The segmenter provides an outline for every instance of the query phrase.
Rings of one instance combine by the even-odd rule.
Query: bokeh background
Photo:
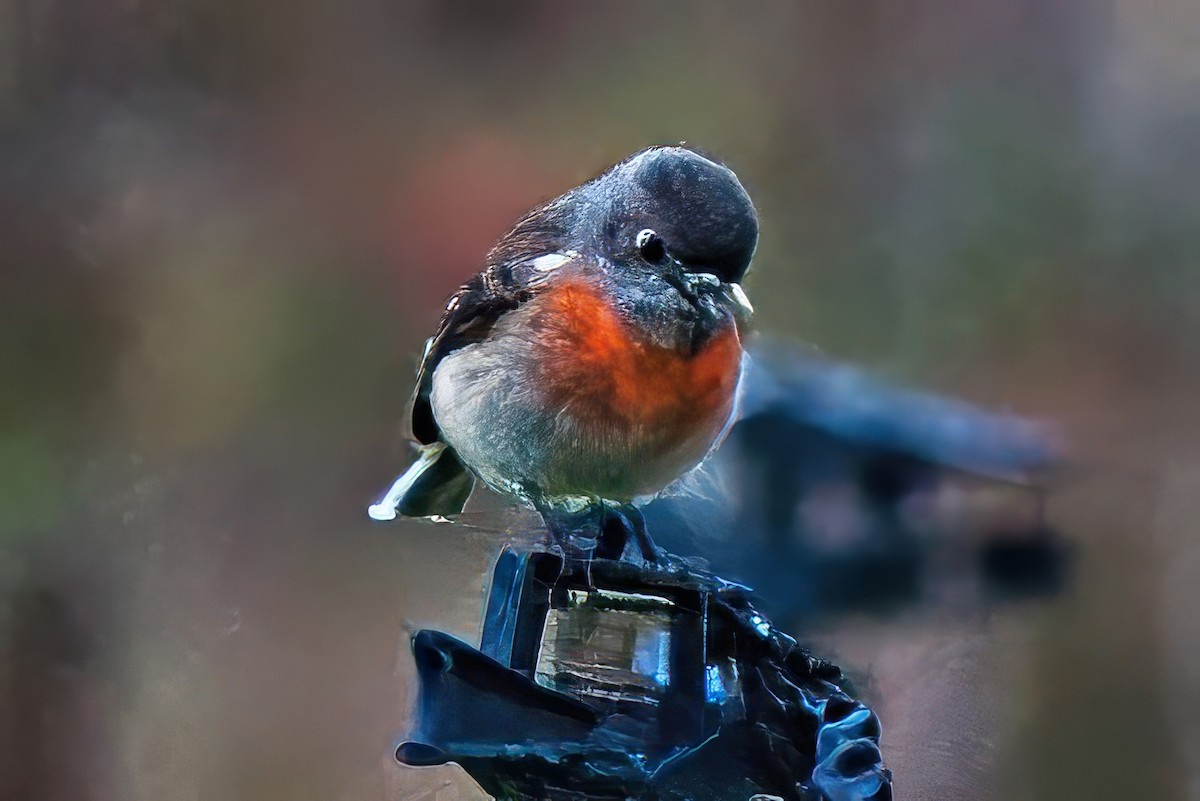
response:
[[[480,255],[520,212],[647,144],[686,141],[723,157],[746,183],[762,214],[762,241],[748,289],[763,330],[801,338],[902,382],[1059,422],[1071,439],[1075,467],[1050,504],[1053,521],[1080,545],[1072,588],[1058,599],[983,610],[919,610],[886,620],[847,618],[820,642],[855,675],[882,716],[899,799],[1200,799],[1200,369],[1200,7],[1188,0],[928,0],[820,3],[349,2],[212,0],[0,0],[0,797],[7,799],[303,799],[456,798],[455,785],[425,792],[387,766],[390,742],[403,729],[412,698],[407,632],[425,624],[473,638],[494,535],[417,524],[371,525],[363,508],[408,460],[400,426],[416,356],[448,293],[480,266]]]

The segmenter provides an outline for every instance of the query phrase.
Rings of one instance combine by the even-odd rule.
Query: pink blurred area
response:
[[[0,364],[0,799],[288,799],[467,798],[382,768],[414,700],[407,633],[425,625],[476,638],[482,580],[500,536],[422,524],[372,525],[364,508],[409,459],[401,428],[415,362],[449,292],[478,269],[489,244],[523,211],[649,143],[685,141],[723,158],[745,182],[762,215],[762,241],[747,288],[762,330],[797,338],[916,386],[1062,422],[1081,466],[1051,502],[1053,521],[1083,546],[1076,582],[1063,598],[985,613],[917,610],[887,621],[850,619],[809,639],[858,677],[885,724],[884,749],[901,798],[1200,798],[1200,705],[1197,506],[1200,309],[1196,8],[1191,2],[922,0],[903,4],[432,2],[315,3],[0,0]]]

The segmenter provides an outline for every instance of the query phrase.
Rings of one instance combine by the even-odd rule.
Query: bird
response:
[[[697,468],[720,442],[734,421],[745,360],[743,346],[753,309],[741,285],[758,246],[759,220],[752,200],[732,169],[690,147],[659,145],[639,150],[594,178],[525,213],[486,255],[483,269],[449,298],[435,333],[425,344],[409,412],[410,433],[418,448],[416,461],[368,511],[370,518],[451,517],[462,511],[476,481],[539,511],[556,543],[596,548],[607,532],[620,531],[606,547],[618,558],[632,540],[646,562],[662,561],[638,508]]]

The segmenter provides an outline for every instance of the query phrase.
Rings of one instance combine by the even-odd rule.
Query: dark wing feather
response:
[[[567,194],[529,211],[486,255],[489,267],[461,287],[448,301],[445,313],[434,336],[429,340],[417,376],[417,384],[409,415],[413,438],[424,445],[440,440],[440,431],[434,418],[430,402],[433,374],[441,360],[451,352],[486,337],[498,319],[530,298],[546,276],[529,265],[537,257],[555,252],[564,240],[568,225],[571,205]]]
[[[484,339],[501,317],[516,308],[534,294],[531,287],[521,285],[514,269],[505,265],[494,265],[476,276],[458,290],[447,303],[446,311],[434,335],[427,343],[425,354],[418,369],[416,388],[411,407],[410,421],[413,438],[423,444],[430,444],[440,440],[440,431],[434,418],[430,401],[433,373],[443,358],[457,349]]]

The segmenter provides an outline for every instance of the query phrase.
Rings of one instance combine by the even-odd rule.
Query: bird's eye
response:
[[[639,255],[648,262],[652,264],[659,264],[666,260],[667,256],[666,246],[662,238],[653,230],[648,228],[640,230],[634,239]]]

